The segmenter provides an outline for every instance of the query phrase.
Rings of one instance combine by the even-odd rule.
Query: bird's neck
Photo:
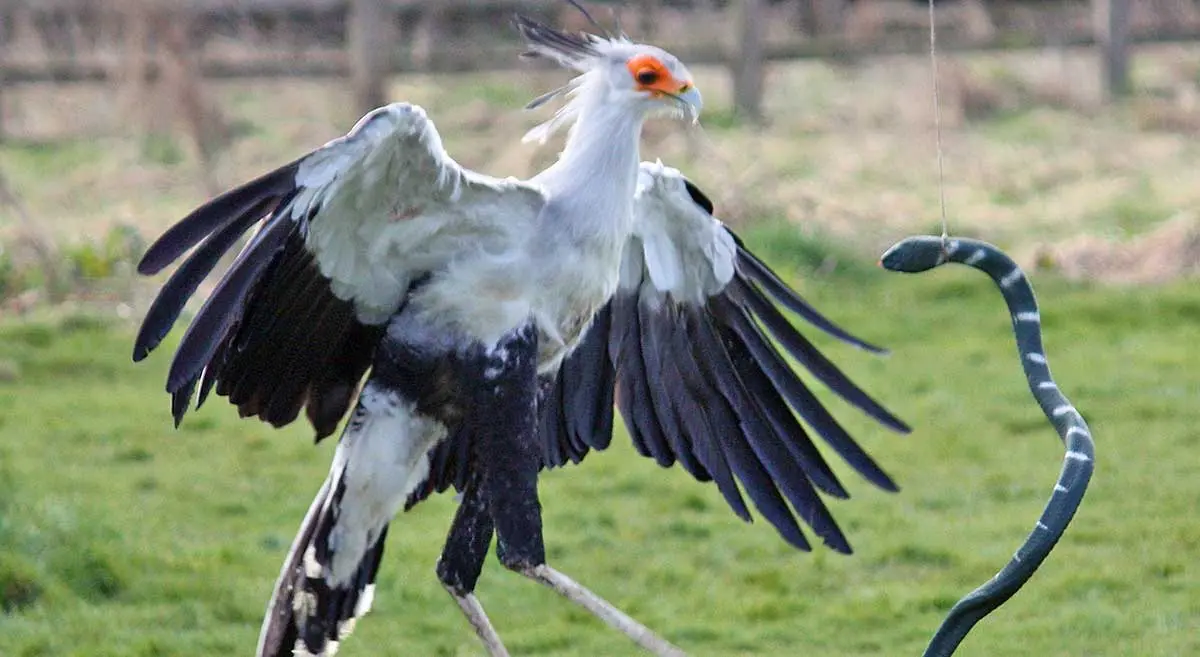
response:
[[[562,167],[615,182],[635,182],[640,153],[639,144],[643,120],[642,112],[630,111],[627,107],[600,103],[595,103],[581,108],[579,118],[570,130],[558,164]]]
[[[591,223],[586,228],[608,232],[626,233],[632,219],[632,204],[640,156],[639,144],[643,118],[643,113],[622,104],[608,103],[597,94],[589,94],[574,100],[580,104],[576,121],[570,128],[565,146],[558,161],[538,177],[551,193],[563,200],[567,199],[581,211],[567,214]]]

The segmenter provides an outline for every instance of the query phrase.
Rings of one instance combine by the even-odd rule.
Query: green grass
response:
[[[1109,230],[1119,236],[1128,236],[1146,232],[1178,212],[1159,197],[1151,180],[1144,176],[1128,182],[1125,191],[1112,200],[1109,206],[1097,212],[1091,221],[1092,225],[1110,227]]]
[[[1039,513],[1061,464],[1062,448],[1024,387],[999,295],[983,276],[958,267],[912,278],[854,268],[849,276],[805,276],[801,291],[830,317],[894,352],[881,359],[819,339],[826,353],[916,428],[911,437],[890,436],[833,399],[833,410],[904,488],[897,496],[877,491],[838,466],[855,499],[832,505],[857,550],[850,558],[819,548],[810,555],[792,550],[762,521],[746,526],[730,513],[714,489],[637,456],[621,435],[609,451],[544,476],[542,486],[549,559],[695,655],[918,655],[950,604],[1004,564]],[[77,315],[49,316],[0,324],[0,362],[8,361],[20,375],[0,385],[0,629],[6,655],[140,655],[247,654],[284,552],[328,465],[332,444],[313,447],[308,430],[299,425],[280,431],[243,420],[220,398],[172,431],[163,381],[173,341],[140,366],[130,362],[131,326]],[[1193,456],[1200,445],[1200,290],[1190,283],[1149,290],[1090,289],[1039,278],[1049,358],[1061,385],[1090,422],[1098,441],[1098,469],[1083,508],[1062,543],[1026,589],[974,631],[959,655],[1200,655],[1200,527],[1194,521],[1200,486]],[[345,655],[480,655],[478,644],[433,575],[433,566],[452,513],[452,499],[441,495],[402,517],[391,532],[375,610],[342,648]],[[549,592],[488,561],[479,594],[514,655],[637,655],[632,645]]]

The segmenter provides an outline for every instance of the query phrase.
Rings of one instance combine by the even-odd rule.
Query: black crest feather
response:
[[[530,57],[542,57],[551,59],[565,66],[575,67],[583,60],[598,56],[600,52],[595,48],[595,43],[588,35],[566,33],[519,14],[514,17],[514,24],[520,34],[526,41],[529,48],[521,56]]]

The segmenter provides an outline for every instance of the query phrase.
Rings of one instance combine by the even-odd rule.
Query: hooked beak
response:
[[[690,84],[686,90],[672,96],[680,105],[689,121],[694,124],[697,123],[703,106],[702,98],[698,88]]]
[[[696,89],[696,85],[688,85],[688,89],[671,95],[672,100],[679,103],[679,107],[690,122],[695,123],[700,122],[700,110],[704,108],[704,102],[700,96],[700,90]]]

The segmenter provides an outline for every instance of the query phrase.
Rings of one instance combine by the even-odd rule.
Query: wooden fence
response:
[[[218,77],[273,75],[346,75],[349,70],[354,7],[370,16],[391,40],[376,45],[389,71],[482,69],[514,66],[515,33],[506,25],[512,12],[526,12],[577,30],[587,27],[581,16],[561,0],[0,0],[0,74],[7,83],[103,79],[126,60],[131,47],[156,48],[154,34],[138,44],[139,23],[155,15],[169,15],[174,23],[185,25],[187,43],[205,74]],[[878,52],[922,51],[927,45],[927,16],[921,0],[623,0],[625,28],[637,37],[659,43],[693,61],[711,63],[739,56],[747,39],[757,39],[766,59],[863,56]],[[1099,22],[1086,0],[1001,1],[941,0],[937,11],[940,42],[948,48],[987,48],[1089,43]],[[1118,0],[1114,6],[1132,9],[1114,14],[1136,40],[1190,40],[1200,37],[1200,10],[1194,0]],[[594,0],[588,3],[601,21],[609,17],[603,7],[619,3]],[[1107,7],[1113,0],[1091,0],[1097,8]],[[755,17],[748,33],[742,15]]]
[[[0,0],[0,88],[29,83],[124,79],[131,76],[153,79],[169,66],[206,78],[277,76],[333,76],[353,78],[363,107],[381,100],[380,79],[391,72],[480,70],[515,67],[515,35],[507,19],[518,11],[538,16],[570,29],[588,28],[582,16],[562,0]],[[929,47],[925,0],[628,0],[586,2],[601,21],[610,19],[605,6],[621,5],[626,30],[660,44],[692,63],[728,63],[735,79],[739,109],[756,115],[763,62],[799,58],[852,58],[884,53],[923,52]],[[1194,0],[996,0],[940,1],[937,13],[940,46],[946,50],[1057,46],[1100,44],[1108,88],[1117,94],[1128,87],[1128,44],[1147,41],[1192,41],[1200,38],[1200,10]]]

